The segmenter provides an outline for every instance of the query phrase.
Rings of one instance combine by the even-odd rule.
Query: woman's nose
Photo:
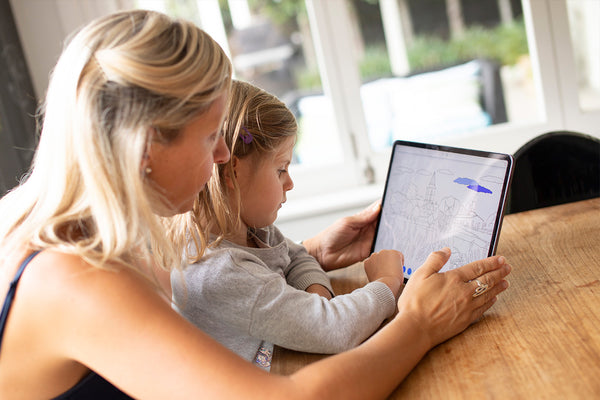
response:
[[[216,164],[226,163],[230,158],[230,153],[225,142],[224,136],[220,136],[213,152],[213,157]]]

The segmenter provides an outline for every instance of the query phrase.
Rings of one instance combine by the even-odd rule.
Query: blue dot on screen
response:
[[[407,267],[403,266],[403,272],[406,272],[406,268]]]
[[[410,268],[408,268],[408,275],[411,275],[412,273],[412,269]]]

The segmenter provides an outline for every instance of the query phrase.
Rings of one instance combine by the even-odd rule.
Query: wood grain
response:
[[[462,399],[473,398],[498,399],[583,399],[600,398],[600,287],[600,198],[514,214],[505,217],[497,253],[504,255],[514,268],[509,278],[511,286],[483,318],[460,335],[432,349],[389,398],[396,399]],[[276,347],[272,373],[288,374],[325,356],[291,351]],[[344,270],[331,272],[332,282],[337,293],[346,293],[367,283],[360,263]]]

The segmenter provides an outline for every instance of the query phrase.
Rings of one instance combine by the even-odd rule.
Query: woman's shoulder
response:
[[[141,274],[132,267],[127,267],[115,261],[107,261],[101,266],[92,265],[79,255],[62,252],[56,249],[47,249],[40,252],[33,258],[25,269],[20,285],[42,291],[56,289],[62,293],[66,291],[89,292],[96,287],[102,287],[106,285],[119,285],[119,281],[125,280],[142,283]]]
[[[158,294],[152,284],[135,271],[115,264],[100,268],[91,265],[79,256],[52,249],[45,249],[36,255],[26,267],[18,283],[4,332],[2,351],[2,358],[12,369],[11,374],[37,380],[39,384],[67,388],[80,377],[90,369],[99,370],[109,363],[110,353],[101,343],[110,343],[114,348],[125,349],[133,344],[136,329],[145,324],[143,316],[165,314],[171,308]],[[35,360],[34,364],[21,362],[24,350]],[[60,380],[53,383],[43,381],[49,376],[61,376]],[[21,260],[15,260],[14,265],[20,264]],[[25,259],[26,253],[18,257]]]
[[[123,304],[134,305],[150,295],[159,296],[159,291],[150,278],[146,278],[143,272],[112,262],[107,262],[101,267],[91,265],[80,256],[66,253],[53,249],[48,249],[42,251],[34,257],[24,271],[17,288],[17,293],[28,313],[35,312],[46,315],[41,321],[46,320],[54,315],[59,319],[86,320],[85,316],[89,313],[93,315],[120,313],[126,314],[129,307],[122,307]],[[119,298],[121,308],[112,302],[114,298]]]

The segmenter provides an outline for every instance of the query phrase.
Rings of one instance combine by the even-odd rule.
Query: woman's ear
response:
[[[144,176],[150,175],[152,171],[151,162],[151,144],[156,133],[153,127],[148,130],[145,148],[144,147],[144,152],[142,158],[140,168]]]

